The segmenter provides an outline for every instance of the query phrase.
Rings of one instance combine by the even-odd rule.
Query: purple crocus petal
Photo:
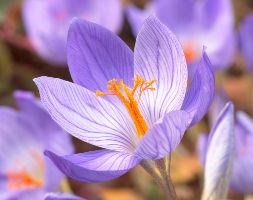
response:
[[[32,133],[20,114],[16,111],[10,108],[6,107],[0,107],[0,119],[1,123],[0,130],[0,172],[4,174],[7,170],[11,170],[16,167],[18,161],[22,167],[22,164],[29,169],[34,167],[34,160],[31,155],[31,153],[36,152],[37,154],[42,156],[42,145],[37,139],[37,135]],[[14,147],[16,148],[10,148],[10,145]],[[22,160],[19,159],[22,158]]]
[[[162,122],[159,122],[152,127],[144,136],[141,140],[137,148],[136,153],[138,155],[144,159],[157,159],[162,158],[166,156],[173,151],[180,142],[189,124],[189,116],[187,112],[183,111],[179,110],[181,111],[174,111],[167,114],[165,116],[162,120]]]
[[[133,53],[120,38],[101,26],[95,24],[90,22],[78,19],[75,19],[72,23],[69,30],[67,48],[68,63],[71,75],[74,82],[94,91],[98,90],[107,91],[107,82],[115,77],[121,79],[128,85],[132,85],[133,71]]]
[[[221,25],[214,28],[218,30],[213,30],[213,32],[209,34],[204,32],[203,34],[206,39],[206,41],[203,40],[202,44],[204,44],[208,47],[207,52],[209,56],[210,54],[210,58],[215,69],[216,70],[218,70],[230,65],[234,60],[234,56],[236,51],[236,41],[234,29],[233,31],[232,28],[228,29],[223,29],[227,31],[222,33],[221,29],[222,25]],[[221,36],[221,34],[226,36],[223,37],[219,37]]]
[[[195,16],[194,10],[195,2],[194,0],[158,0],[156,4],[156,12],[158,17],[163,23],[167,24],[170,29],[174,32],[178,32],[185,31],[191,24]]]
[[[231,0],[205,0],[200,4],[201,8],[201,12],[198,16],[203,18],[199,19],[202,23],[203,26],[208,29],[208,28],[212,28],[217,22],[221,23],[228,28],[227,26],[229,26],[230,29],[234,22],[233,11],[233,9]]]
[[[22,15],[23,13],[23,19],[26,31],[34,46],[40,56],[47,61],[53,64],[66,64],[66,48],[67,34],[70,22],[73,17],[79,17],[96,23],[106,27],[115,32],[119,31],[123,22],[122,7],[120,0],[108,0],[106,4],[103,4],[103,0],[75,0],[74,2],[71,0],[41,0],[37,1],[31,0],[25,0],[23,4]]]
[[[154,9],[153,9],[154,7],[153,2],[150,2],[145,8],[144,10],[136,7],[136,6],[131,5],[127,7],[127,18],[129,23],[130,23],[133,33],[133,34],[137,36],[146,18],[147,19],[152,13],[153,15]]]
[[[250,14],[244,19],[240,26],[239,32],[240,42],[240,47],[244,61],[249,70],[253,71],[253,58],[252,54],[253,50],[253,36],[252,38],[253,32],[253,14]]]
[[[178,110],[181,108],[185,95],[187,84],[187,67],[182,48],[178,41],[172,32],[155,17],[151,15],[145,22],[136,40],[136,44],[134,54],[134,59],[135,73],[148,80],[155,80],[155,84],[151,85],[155,88],[155,91],[145,91],[142,96],[140,104],[140,108],[142,112],[149,124],[154,124],[159,119],[164,116],[164,114],[173,110]]]
[[[198,65],[197,70],[194,76],[190,87],[186,94],[182,108],[184,110],[191,114],[192,119],[190,123],[190,126],[192,126],[198,122],[200,120],[201,120],[206,113],[212,101],[214,96],[215,84],[214,72],[213,71],[212,66],[205,52],[204,52],[201,60]]]
[[[60,154],[65,154],[72,153],[74,150],[71,140],[70,136],[63,131],[58,125],[50,116],[39,101],[31,92],[25,91],[15,91],[14,96],[23,117],[28,114],[28,119],[31,120],[31,123],[34,127],[33,134],[39,134],[39,140],[44,144],[47,149],[51,150]],[[44,133],[47,132],[47,134]]]
[[[64,155],[69,154],[74,152],[74,148],[69,134],[65,133],[51,118],[50,116],[42,106],[42,104],[34,97],[33,93],[29,92],[21,91],[15,91],[14,96],[22,114],[22,116],[31,122],[25,125],[29,126],[30,131],[33,135],[37,135],[37,140],[43,145],[43,149],[47,149],[55,152],[59,154]],[[58,187],[60,182],[65,176],[53,165],[51,161],[47,158],[45,161],[45,188],[50,191],[50,190],[54,190]]]
[[[44,198],[44,196],[46,192],[44,190],[40,189],[24,189],[26,190],[21,190],[17,192],[15,192],[11,194],[4,198],[6,200],[26,200],[30,199],[43,200]]]
[[[206,155],[208,148],[208,135],[206,134],[200,134],[198,138],[197,147],[197,151],[199,158],[200,162],[204,167],[205,163]]]
[[[107,0],[105,5],[104,0],[78,0],[82,3],[83,3],[86,8],[85,12],[83,12],[84,14],[80,17],[86,20],[91,21],[95,23],[103,26],[115,33],[119,32],[123,24],[124,19],[123,18],[123,9],[122,2],[118,0]],[[68,0],[69,4],[73,4],[73,0]],[[80,6],[80,3],[75,3],[75,6]]]
[[[44,200],[84,200],[84,198],[79,197],[75,195],[64,193],[47,193],[44,198]]]
[[[43,127],[43,132],[48,131],[58,131],[62,129],[52,120],[50,116],[43,107],[42,105],[32,92],[18,90],[14,92],[14,96],[16,103],[18,106],[23,115],[27,115],[32,121],[32,124],[39,128]],[[36,131],[36,133],[41,133],[41,131]],[[44,136],[44,132],[42,136],[43,138]]]
[[[62,12],[62,17],[66,17],[66,13],[63,1],[48,1],[50,0],[43,1],[25,0],[23,3],[23,9],[22,11],[24,24],[28,35],[39,55],[44,59],[51,63],[56,64],[66,64],[66,42],[69,19],[63,19],[61,20],[55,17],[56,12]],[[53,8],[57,5],[58,7],[57,11],[53,12]]]
[[[139,163],[141,160],[140,158],[127,153],[108,150],[98,150],[89,152],[70,155],[64,156],[59,156],[49,151],[44,152],[64,174],[74,179],[85,182],[99,182],[111,180],[124,174]]]
[[[227,103],[223,110],[221,112],[216,122],[211,131],[209,140],[209,144],[206,157],[204,177],[205,181],[204,182],[204,188],[202,196],[202,199],[226,199],[231,172],[232,167],[232,163],[234,151],[234,142],[235,138],[234,129],[234,109],[233,104]]]
[[[235,161],[233,165],[231,181],[230,180],[230,185],[232,189],[238,192],[246,194],[248,193],[252,193],[253,189],[253,176],[251,172],[252,172],[253,164],[253,156],[252,158],[253,152],[253,123],[251,118],[245,113],[241,112],[237,112],[236,115],[236,121],[237,119],[236,128],[235,153]]]
[[[121,110],[116,106],[107,101],[102,98],[98,97],[92,92],[80,86],[60,79],[45,77],[41,77],[34,80],[39,89],[42,102],[52,117],[61,127],[74,136],[86,142],[106,149],[130,152],[134,151],[137,140],[133,123],[129,115],[125,110]]]

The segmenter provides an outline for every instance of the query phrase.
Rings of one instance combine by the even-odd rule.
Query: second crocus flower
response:
[[[0,164],[0,199],[35,199],[42,200],[45,193],[55,191],[60,188],[60,182],[63,180],[64,176],[52,163],[48,158],[43,155],[43,151],[46,149],[50,149],[62,155],[66,154],[73,153],[73,148],[70,137],[53,121],[36,98],[29,92],[19,91],[15,93],[15,97],[19,110],[15,110],[9,107],[1,106],[0,109]]]
[[[120,31],[123,21],[123,9],[120,0],[107,0],[105,4],[103,0],[32,0],[24,0],[22,12],[25,29],[28,36],[38,54],[45,60],[50,63],[58,65],[67,65],[66,52],[66,48],[67,34],[71,19],[74,17],[78,17],[89,20],[106,27],[116,33]]]
[[[229,66],[234,60],[234,55],[236,46],[235,42],[234,23],[232,4],[230,0],[202,0],[198,1],[192,0],[156,0],[146,6],[144,10],[131,6],[128,8],[128,18],[134,33],[137,34],[145,18],[146,18],[153,13],[174,32],[179,39],[183,47],[189,69],[190,72],[195,70],[196,62],[201,58],[203,45],[207,47],[207,52],[213,65],[214,65],[215,69],[220,69]]]

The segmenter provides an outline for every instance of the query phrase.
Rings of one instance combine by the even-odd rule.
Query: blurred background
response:
[[[32,80],[34,78],[42,75],[56,77],[71,81],[70,75],[67,66],[64,62],[60,63],[49,62],[38,53],[31,39],[28,35],[29,29],[25,24],[22,12],[23,2],[20,0],[0,0],[0,105],[6,105],[15,106],[12,95],[15,90],[19,89],[32,91],[38,96],[37,88]],[[179,199],[186,200],[193,200],[200,199],[202,189],[203,177],[203,169],[198,158],[196,150],[197,137],[201,133],[210,131],[210,126],[208,116],[206,116],[199,124],[190,129],[172,157],[171,175],[176,188]],[[78,182],[70,179],[69,190],[76,194],[90,199],[121,200],[163,199],[162,193],[146,172],[139,167],[136,168],[123,176],[115,180],[100,184],[87,184]],[[246,68],[244,59],[238,50],[232,64],[227,69],[219,70],[216,74],[216,84],[217,90],[223,90],[227,97],[233,101],[237,110],[241,110],[253,117],[253,78]],[[144,7],[148,0],[122,0],[122,26],[116,31],[121,38],[133,49],[135,41],[135,37],[132,31],[124,10],[129,4],[133,4],[140,8]],[[246,15],[253,11],[253,0],[233,0],[233,5],[235,21],[235,30],[238,30],[239,25]],[[76,148],[76,152],[81,152],[96,149],[92,146],[73,138],[74,143]],[[244,199],[244,195],[231,190],[229,195],[229,199]]]

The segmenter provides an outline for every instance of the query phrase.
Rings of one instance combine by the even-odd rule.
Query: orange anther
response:
[[[138,107],[138,102],[142,93],[147,90],[155,91],[155,87],[151,87],[155,80],[147,81],[142,77],[136,74],[133,80],[134,84],[133,88],[131,88],[124,84],[123,80],[119,80],[113,79],[108,81],[108,85],[107,86],[108,92],[105,93],[99,90],[96,91],[96,96],[101,96],[112,95],[117,96],[120,101],[124,104],[132,119],[136,128],[137,133],[139,137],[142,137],[147,132],[148,128],[148,126]],[[138,93],[137,97],[137,101],[136,98],[136,93]]]

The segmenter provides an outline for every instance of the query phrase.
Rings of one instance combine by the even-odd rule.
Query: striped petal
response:
[[[215,84],[214,72],[213,71],[212,66],[205,52],[204,52],[201,60],[198,66],[189,89],[186,94],[182,108],[182,109],[186,111],[190,114],[192,118],[191,119],[190,126],[192,126],[198,122],[200,120],[201,120],[206,113],[209,107],[212,102],[214,96]]]
[[[83,86],[93,91],[99,90],[106,91],[107,82],[114,78],[124,79],[123,80],[126,84],[131,85],[133,76],[133,53],[120,38],[112,33],[108,30],[96,24],[84,20],[76,19],[72,22],[69,30],[67,46],[67,51],[68,63],[71,75],[74,82]]]
[[[165,116],[162,121],[155,124],[143,138],[140,142],[139,146],[137,147],[136,154],[145,159],[157,159],[162,158],[166,156],[173,151],[180,142],[184,134],[184,133],[188,126],[189,116],[187,112],[183,111],[175,111],[167,114]]]
[[[155,91],[147,91],[143,93],[140,104],[141,109],[149,124],[154,124],[159,119],[164,116],[164,114],[173,110],[178,110],[181,108],[185,94],[187,85],[187,78],[188,76],[186,63],[182,49],[180,44],[172,32],[155,17],[151,15],[145,22],[137,38],[134,54],[134,59],[135,73],[143,77],[147,80],[157,80],[153,85],[155,87]]]
[[[125,110],[123,111],[116,106],[107,101],[102,98],[98,97],[92,92],[80,86],[60,79],[45,77],[36,78],[35,81],[39,89],[42,102],[47,110],[55,121],[66,131],[79,139],[91,144],[104,148],[112,150],[132,152],[135,148],[135,143],[137,140],[133,123],[129,115]]]
[[[202,196],[202,200],[213,199],[215,200],[226,199],[230,177],[231,170],[234,151],[234,142],[235,138],[234,129],[234,108],[232,104],[228,103],[221,112],[216,122],[211,131],[211,134],[209,140],[209,146],[207,152],[205,165],[204,180],[205,178],[204,184],[204,188]]]
[[[117,152],[109,150],[98,150],[84,153],[74,154],[75,155],[59,156],[52,152],[46,151],[45,153],[64,174],[74,179],[85,182],[99,182],[111,180],[124,174],[132,168],[136,166],[141,160],[141,159],[135,156],[125,153],[121,152]]]

